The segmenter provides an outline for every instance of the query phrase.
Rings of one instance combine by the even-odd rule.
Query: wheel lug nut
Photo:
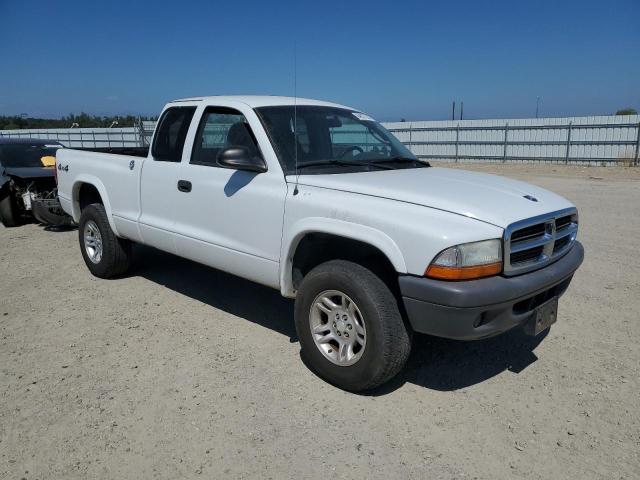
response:
[[[342,332],[338,331],[336,332],[338,336],[341,336],[341,333]]]
[[[349,336],[350,335],[346,332],[344,332],[344,336],[348,338]]]
[[[333,322],[333,326],[335,329],[337,325],[336,322]]]
[[[347,327],[350,331],[352,329],[352,325],[350,324],[348,324]]]

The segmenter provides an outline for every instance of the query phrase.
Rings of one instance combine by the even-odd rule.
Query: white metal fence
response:
[[[527,119],[440,121],[436,122],[403,122],[388,123],[384,126],[391,131],[418,156],[426,159],[455,162],[537,162],[638,165],[640,146],[640,115],[626,116],[603,116]]]
[[[0,136],[24,138],[33,138],[55,140],[70,148],[97,148],[120,147],[144,147],[148,145],[156,122],[143,121],[133,127],[113,128],[78,128],[56,129],[33,129],[11,130],[0,130]]]
[[[403,122],[383,123],[386,127],[419,157],[431,160],[454,162],[540,162],[616,165],[638,165],[640,149],[640,115],[626,116],[603,116],[527,119],[503,119],[481,120]],[[0,136],[42,138],[56,140],[68,147],[76,148],[107,147],[148,147],[155,123],[145,121],[133,127],[125,128],[94,128],[11,130],[0,131]]]

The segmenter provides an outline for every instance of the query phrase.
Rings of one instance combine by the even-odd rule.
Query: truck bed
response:
[[[89,184],[96,188],[112,221],[112,228],[117,231],[116,224],[121,218],[133,222],[137,219],[139,211],[139,181],[140,169],[145,159],[140,157],[143,149],[113,147],[101,149],[71,149],[65,148],[58,151],[56,157],[58,168],[58,196],[63,209],[68,212],[73,212],[72,216],[78,222],[79,214],[78,205],[73,203],[74,190],[78,195],[78,190],[82,184]]]
[[[142,157],[147,157],[149,149],[148,145],[147,147],[92,147],[75,148],[73,149],[90,152],[105,153],[131,156]]]

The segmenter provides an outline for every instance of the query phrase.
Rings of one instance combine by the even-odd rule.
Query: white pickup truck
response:
[[[280,290],[282,296],[295,298],[295,323],[305,360],[322,378],[346,390],[357,391],[372,389],[399,373],[410,353],[412,332],[466,340],[486,338],[519,326],[535,336],[556,321],[558,298],[564,293],[583,258],[583,248],[577,240],[578,216],[575,206],[562,197],[536,186],[492,175],[434,167],[416,157],[371,117],[353,108],[314,100],[269,96],[217,96],[176,100],[163,109],[146,158],[63,149],[57,154],[58,192],[62,208],[78,222],[81,252],[91,273],[104,279],[125,274],[130,262],[133,242],[146,244]]]

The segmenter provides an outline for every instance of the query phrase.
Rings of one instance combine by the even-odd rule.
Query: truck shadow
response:
[[[404,370],[393,380],[379,388],[364,394],[377,396],[389,394],[408,382],[423,387],[440,391],[452,391],[475,385],[506,371],[518,373],[537,360],[534,350],[545,337],[546,332],[536,337],[527,336],[519,328],[493,338],[470,342],[457,341],[415,334],[411,355]],[[133,273],[210,306],[282,334],[292,342],[297,341],[293,318],[293,301],[281,297],[278,291],[194,262],[144,246],[136,246],[136,267]]]
[[[518,374],[537,360],[534,350],[547,335],[547,331],[535,337],[527,336],[521,329],[517,328],[498,336],[487,339],[467,342],[446,339],[424,335],[415,335],[410,357],[404,370],[393,380],[377,389],[367,392],[373,396],[385,395],[395,390],[407,382],[427,388],[440,391],[454,391],[480,383],[506,371]]]
[[[275,331],[289,338],[290,342],[296,342],[297,338],[293,321],[293,301],[282,297],[278,291],[200,264],[145,246],[135,245],[135,266],[132,274],[140,276],[212,307]]]

